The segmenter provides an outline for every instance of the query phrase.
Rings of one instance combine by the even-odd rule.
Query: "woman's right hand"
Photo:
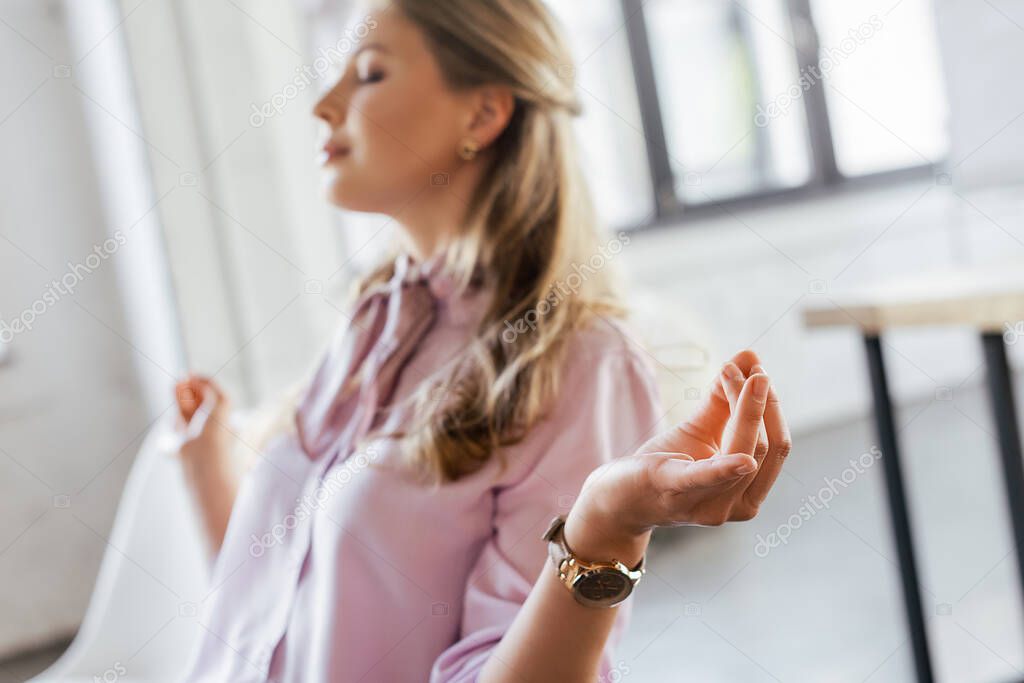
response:
[[[206,533],[212,550],[215,554],[221,546],[241,477],[231,451],[236,437],[228,425],[231,407],[229,396],[210,378],[199,375],[190,375],[176,385],[176,398],[180,420],[186,436],[179,450],[186,478],[198,501]]]

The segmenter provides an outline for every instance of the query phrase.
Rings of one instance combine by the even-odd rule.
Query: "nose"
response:
[[[316,104],[313,109],[313,115],[324,121],[332,128],[336,128],[344,122],[345,116],[345,112],[347,107],[344,95],[341,91],[341,85],[340,83],[325,94]]]

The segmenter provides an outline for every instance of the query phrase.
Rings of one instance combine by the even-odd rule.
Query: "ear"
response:
[[[468,128],[466,132],[477,140],[482,148],[486,148],[494,142],[507,127],[515,110],[516,102],[514,95],[508,87],[493,85],[480,87],[475,93],[473,99],[473,113]]]

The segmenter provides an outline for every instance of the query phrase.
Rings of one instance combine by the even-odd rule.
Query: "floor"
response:
[[[621,645],[611,681],[731,683],[906,683],[914,679],[888,522],[881,468],[874,456],[874,428],[866,418],[843,426],[798,437],[784,475],[757,519],[744,525],[659,530],[649,556],[649,571],[635,597],[633,625]],[[986,397],[978,388],[959,389],[899,410],[898,419],[925,589],[925,604],[939,682],[990,683],[1024,679],[1024,626],[1000,475]],[[0,683],[23,681],[55,660],[64,647],[60,645],[0,665]]]
[[[885,499],[882,467],[871,451],[876,445],[873,424],[866,419],[798,438],[784,474],[758,517],[750,523],[716,528],[679,528],[662,535],[650,552],[650,570],[636,597],[633,625],[618,650],[618,680],[726,682],[906,683],[914,679]],[[977,387],[937,392],[935,399],[900,409],[897,418],[925,593],[924,599],[937,679],[942,682],[984,683],[1024,680],[1024,624],[996,443],[986,395]],[[1024,396],[1024,383],[1017,384],[1017,397]]]

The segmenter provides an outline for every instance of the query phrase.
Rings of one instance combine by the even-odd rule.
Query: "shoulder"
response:
[[[644,346],[642,341],[624,320],[604,316],[595,316],[586,325],[573,331],[565,345],[559,384],[555,392],[562,397],[568,392],[593,398],[626,394],[638,400],[644,397],[655,402],[660,400],[654,357]]]
[[[513,460],[520,462],[503,479],[503,486],[526,481],[532,472],[542,472],[541,482],[574,481],[566,490],[576,490],[588,473],[611,458],[629,453],[650,436],[650,431],[661,419],[661,399],[651,357],[624,321],[596,315],[591,321],[569,333],[562,350],[557,385],[540,419],[530,427],[524,439],[513,446]]]
[[[531,472],[543,473],[540,482],[573,481],[567,490],[576,490],[590,471],[615,457],[628,454],[648,438],[661,419],[661,400],[650,356],[623,321],[597,316],[587,327],[574,330],[566,341],[556,391],[542,418],[533,425],[525,439],[516,446],[524,464],[511,475],[510,481],[525,481]]]

